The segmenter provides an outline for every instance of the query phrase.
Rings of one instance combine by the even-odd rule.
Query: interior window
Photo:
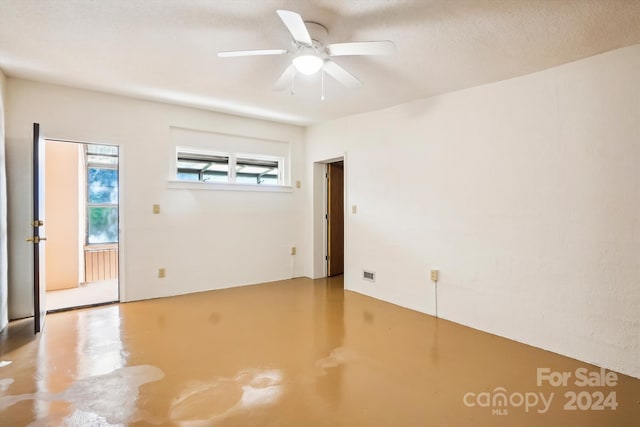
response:
[[[178,180],[209,182],[229,182],[229,157],[222,155],[203,154],[183,152],[177,152],[177,172],[176,176]]]
[[[271,156],[238,154],[232,153],[208,153],[195,150],[191,151],[180,147],[177,151],[176,174],[176,179],[182,181],[193,181],[217,183],[230,183],[260,185],[282,185],[282,174],[283,158]]]
[[[236,161],[236,182],[240,183],[255,184],[278,185],[278,176],[279,162],[276,160],[263,160],[247,158],[238,158]]]

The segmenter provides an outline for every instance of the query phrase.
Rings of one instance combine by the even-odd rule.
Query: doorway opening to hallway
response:
[[[327,164],[327,202],[326,200],[327,212],[326,216],[327,224],[327,276],[331,277],[344,274],[344,160],[332,162]]]

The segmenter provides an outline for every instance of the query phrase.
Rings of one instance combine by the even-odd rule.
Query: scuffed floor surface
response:
[[[44,333],[34,338],[30,319],[14,322],[0,335],[0,426],[239,426],[299,427],[342,426],[346,427],[493,426],[640,426],[640,380],[601,369],[594,366],[342,290],[342,278],[311,281],[302,279],[53,314],[48,316]]]

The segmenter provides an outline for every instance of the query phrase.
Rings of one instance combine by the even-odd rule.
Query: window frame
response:
[[[84,144],[84,162],[85,184],[85,233],[84,240],[85,246],[90,247],[105,246],[118,244],[120,237],[118,232],[115,241],[94,243],[89,242],[90,232],[90,208],[107,208],[116,209],[117,219],[117,229],[119,230],[120,215],[119,206],[120,193],[119,189],[120,185],[120,150],[118,146],[113,146],[105,144]],[[116,170],[118,198],[117,202],[103,203],[94,203],[90,202],[90,187],[91,183],[89,177],[89,171],[91,168],[98,169]],[[117,155],[89,153],[90,146],[103,146],[116,147]],[[96,162],[91,162],[89,159],[91,155],[100,155],[109,157],[113,157],[117,160],[115,164],[108,164]]]
[[[210,182],[202,179],[207,169],[202,169],[196,173],[198,173],[198,180],[184,180],[179,178],[177,174],[181,173],[180,169],[187,170],[187,168],[179,168],[178,164],[181,163],[180,154],[182,154],[205,157],[201,161],[206,164],[206,161],[215,158],[227,158],[227,182],[228,184],[231,174],[231,159],[228,153],[217,151],[210,151],[198,149],[189,149],[182,147],[177,147],[175,155],[175,168],[174,172],[176,181],[197,182],[201,182],[205,183]],[[219,181],[212,181],[212,182],[223,183]],[[193,161],[197,161],[195,158]],[[196,172],[196,169],[192,170]]]
[[[234,183],[238,184],[237,179],[237,162],[238,158],[247,160],[277,162],[277,184],[262,184],[258,183],[254,184],[245,184],[247,185],[284,186],[284,157],[280,156],[272,155],[256,154],[240,153],[236,153],[233,157],[233,175]]]
[[[176,146],[174,151],[173,162],[172,175],[169,181],[169,188],[180,188],[201,189],[255,191],[288,192],[292,190],[290,186],[286,184],[286,172],[287,164],[285,156],[265,154],[258,154],[250,152],[233,152],[216,150],[214,149],[210,150],[199,148],[184,146]],[[227,182],[210,181],[194,180],[179,179],[180,168],[178,166],[180,155],[190,155],[198,156],[225,157],[228,159],[228,169]],[[237,182],[237,163],[238,159],[247,160],[277,162],[277,184],[268,184]]]

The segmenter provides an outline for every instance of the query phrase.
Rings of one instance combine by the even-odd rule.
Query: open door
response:
[[[327,272],[328,276],[335,276],[344,273],[344,162],[341,161],[327,164],[327,210],[327,246],[328,250],[327,259]]]
[[[44,185],[45,179],[45,142],[40,132],[40,127],[38,123],[34,123],[33,128],[33,215],[32,219],[33,233],[33,237],[26,239],[33,243],[33,256],[34,322],[34,332],[38,333],[43,330],[46,312],[45,296],[46,297],[45,253],[43,240],[46,240],[44,223],[45,201],[45,189]]]

